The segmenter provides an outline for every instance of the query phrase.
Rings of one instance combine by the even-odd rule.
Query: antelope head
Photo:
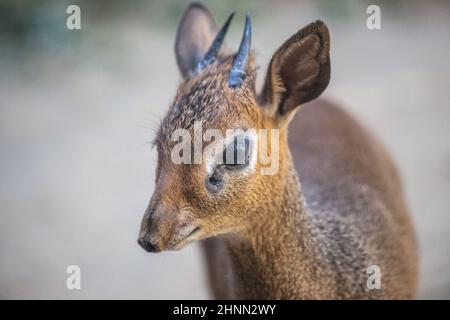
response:
[[[169,249],[179,249],[193,241],[246,228],[257,218],[262,208],[270,206],[272,191],[282,189],[286,162],[290,160],[287,144],[287,126],[298,106],[319,96],[328,85],[330,74],[329,49],[329,34],[326,26],[320,21],[309,24],[286,41],[274,54],[269,65],[263,88],[258,94],[255,87],[256,71],[254,54],[251,50],[251,21],[247,13],[242,39],[238,51],[234,54],[222,43],[234,14],[231,14],[219,31],[210,12],[201,4],[191,4],[184,13],[178,28],[175,46],[176,58],[183,80],[154,140],[158,155],[155,189],[142,221],[138,242],[147,251],[156,252]],[[270,141],[267,153],[279,162],[276,173],[261,174],[264,165],[258,161],[262,141]],[[187,148],[180,149],[180,133],[188,134],[191,138],[184,141],[182,145]],[[260,129],[264,129],[269,138],[261,139]],[[199,148],[205,151],[197,158]]]

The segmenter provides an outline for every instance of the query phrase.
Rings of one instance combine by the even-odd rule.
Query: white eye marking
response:
[[[209,175],[213,174],[217,166],[224,164],[231,168],[234,166],[239,167],[239,173],[244,175],[251,173],[255,169],[257,157],[258,136],[255,129],[227,129],[225,139],[217,139],[206,148],[210,149],[204,155],[204,159],[206,170]]]

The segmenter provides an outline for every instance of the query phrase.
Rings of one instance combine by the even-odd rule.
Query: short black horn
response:
[[[233,88],[241,86],[245,79],[246,75],[246,71],[250,52],[251,42],[251,26],[250,17],[247,12],[244,31],[240,45],[239,49],[235,57],[230,71],[229,82],[229,86]]]
[[[196,72],[198,73],[204,69],[215,61],[220,50],[221,46],[223,42],[229,26],[232,19],[234,15],[234,12],[230,14],[230,15],[216,36],[210,47],[203,58],[198,64]]]

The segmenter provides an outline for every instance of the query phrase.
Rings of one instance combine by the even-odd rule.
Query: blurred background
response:
[[[200,248],[197,243],[181,251],[153,255],[145,253],[136,243],[141,218],[153,190],[156,153],[149,145],[180,81],[173,50],[177,22],[189,1],[80,1],[0,0],[0,298],[53,298],[72,299],[87,298],[188,299],[209,298]],[[238,11],[226,41],[231,48],[237,48],[242,33],[244,12],[248,9],[252,14],[253,46],[257,51],[261,79],[271,55],[284,40],[311,21],[322,18],[330,28],[332,40],[332,80],[324,96],[341,104],[373,130],[385,143],[397,161],[404,178],[407,200],[415,221],[420,248],[420,273],[419,298],[450,298],[450,41],[450,1],[296,1],[204,0],[220,25],[231,11]],[[66,267],[73,264],[81,266],[82,290],[66,290]],[[66,25],[66,7],[75,3],[81,7],[81,30],[67,30]],[[366,26],[368,4],[378,4],[381,9],[381,30],[369,30]]]

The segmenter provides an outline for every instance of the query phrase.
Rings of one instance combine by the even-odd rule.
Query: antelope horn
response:
[[[229,86],[233,88],[241,86],[245,79],[246,75],[246,71],[250,52],[251,42],[251,27],[250,16],[247,12],[246,17],[244,31],[240,45],[239,49],[235,57],[230,71],[229,82]]]
[[[210,47],[203,58],[198,64],[196,72],[198,73],[204,69],[215,61],[220,50],[221,46],[223,42],[229,26],[232,19],[234,15],[234,12],[232,12],[216,36]]]

